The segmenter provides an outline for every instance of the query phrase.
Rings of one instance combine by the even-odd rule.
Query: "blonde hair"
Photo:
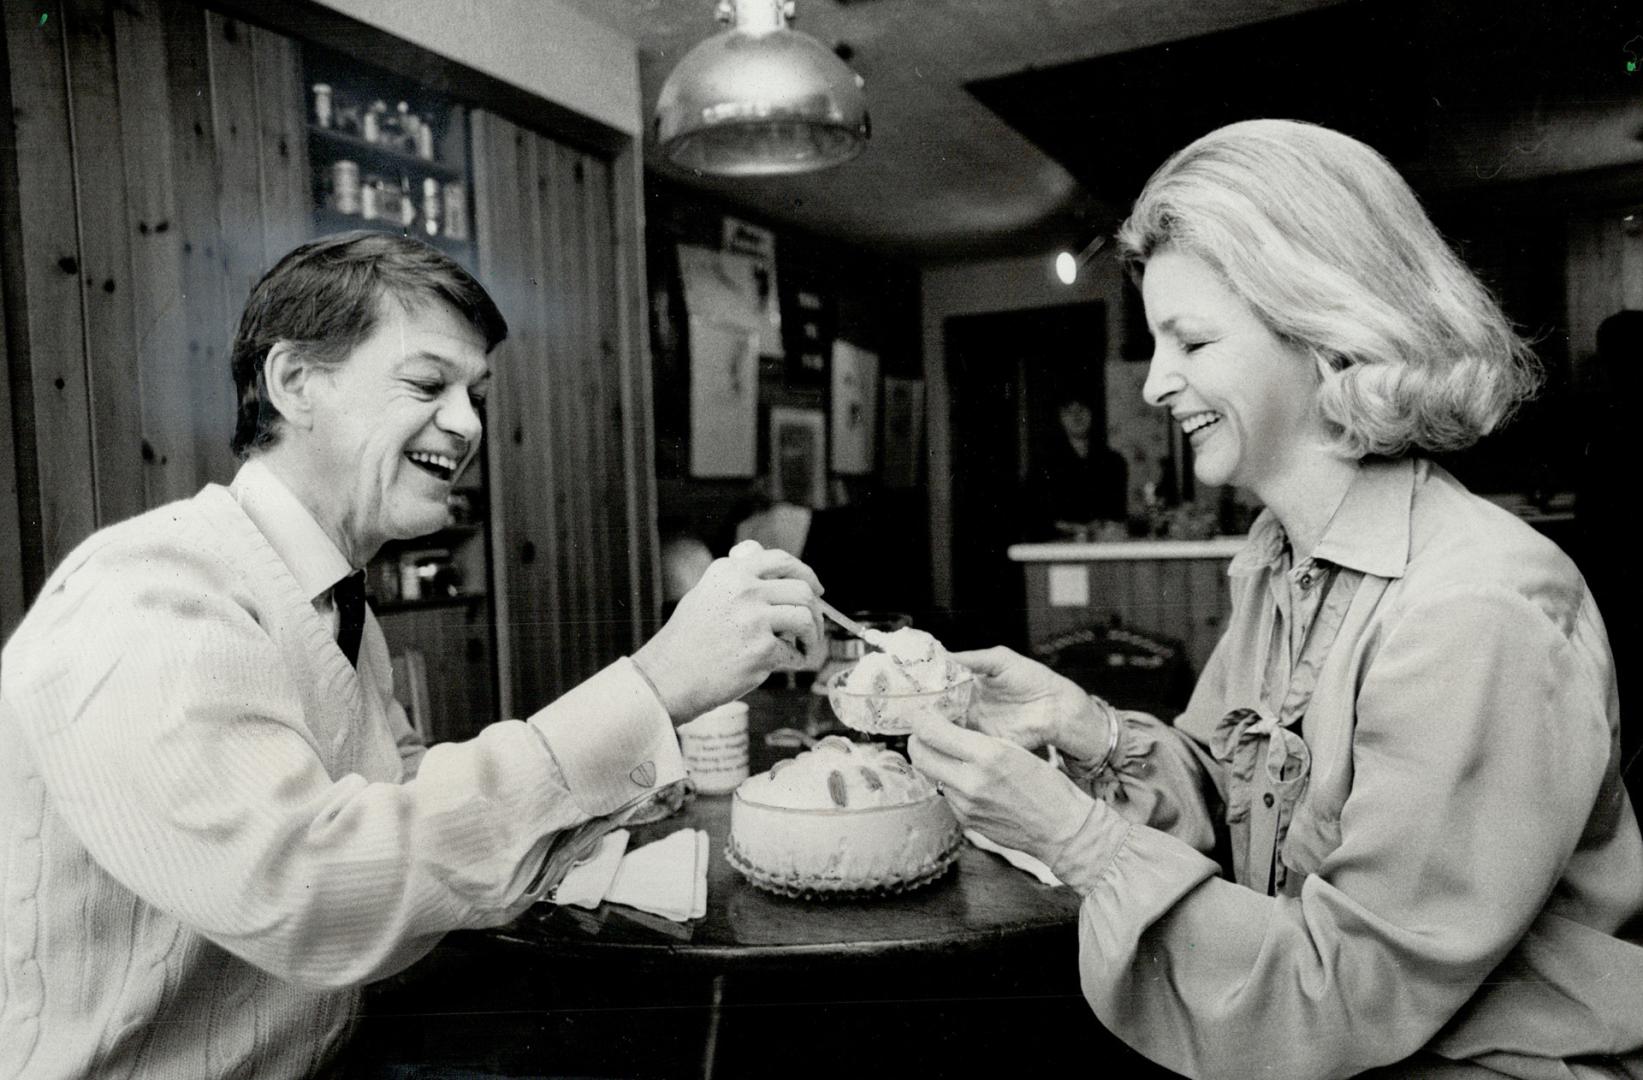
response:
[[[1198,256],[1213,266],[1274,333],[1310,352],[1318,366],[1320,411],[1337,451],[1351,458],[1402,455],[1414,447],[1434,452],[1462,449],[1502,424],[1539,386],[1540,365],[1486,288],[1445,243],[1405,181],[1378,152],[1350,137],[1317,125],[1281,119],[1238,122],[1210,133],[1173,155],[1151,177],[1117,236],[1125,259],[1138,274],[1152,255],[1165,247]]]

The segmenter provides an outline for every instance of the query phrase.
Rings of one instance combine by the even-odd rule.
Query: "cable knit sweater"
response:
[[[630,662],[621,660],[528,720],[493,723],[476,739],[421,751],[391,693],[388,652],[379,627],[368,619],[357,674],[289,570],[225,488],[210,485],[198,495],[98,532],[55,572],[0,660],[0,1077],[300,1077],[320,1073],[347,1035],[360,984],[395,972],[425,954],[446,930],[504,923],[536,898],[538,872],[553,835],[685,774],[668,718]]]

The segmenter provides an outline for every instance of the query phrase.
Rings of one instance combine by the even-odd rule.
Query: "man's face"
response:
[[[434,298],[416,298],[409,309],[393,296],[381,298],[376,330],[340,365],[315,374],[313,426],[306,436],[307,474],[314,479],[308,500],[323,526],[354,565],[362,566],[385,541],[421,536],[447,525],[451,482],[474,460],[482,439],[479,411],[490,382],[483,338],[452,306]]]

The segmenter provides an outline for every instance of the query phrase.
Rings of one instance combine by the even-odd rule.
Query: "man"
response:
[[[478,454],[489,354],[507,331],[497,307],[468,273],[432,248],[390,235],[357,233],[325,238],[291,252],[253,289],[232,348],[240,406],[234,445],[244,462],[234,481],[97,532],[64,560],[5,649],[0,672],[0,1076],[311,1076],[324,1070],[345,1039],[360,984],[405,968],[452,929],[503,924],[545,893],[563,870],[568,831],[631,808],[684,776],[672,724],[743,694],[793,655],[778,633],[808,649],[818,641],[815,576],[788,554],[763,551],[714,563],[655,638],[525,721],[495,722],[470,742],[422,748],[392,696],[388,651],[379,627],[363,610],[358,573],[384,541],[424,534],[443,524],[452,481]]]

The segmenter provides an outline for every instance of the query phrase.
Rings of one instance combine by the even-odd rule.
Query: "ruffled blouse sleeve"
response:
[[[1211,755],[1205,740],[1196,739],[1187,726],[1169,724],[1150,714],[1133,710],[1114,709],[1113,713],[1120,730],[1111,759],[1094,765],[1063,757],[1062,770],[1092,796],[1110,805],[1124,819],[1162,831],[1207,855],[1217,851],[1224,796],[1223,766]],[[1216,647],[1181,722],[1199,713],[1211,714],[1224,696],[1223,648]]]

